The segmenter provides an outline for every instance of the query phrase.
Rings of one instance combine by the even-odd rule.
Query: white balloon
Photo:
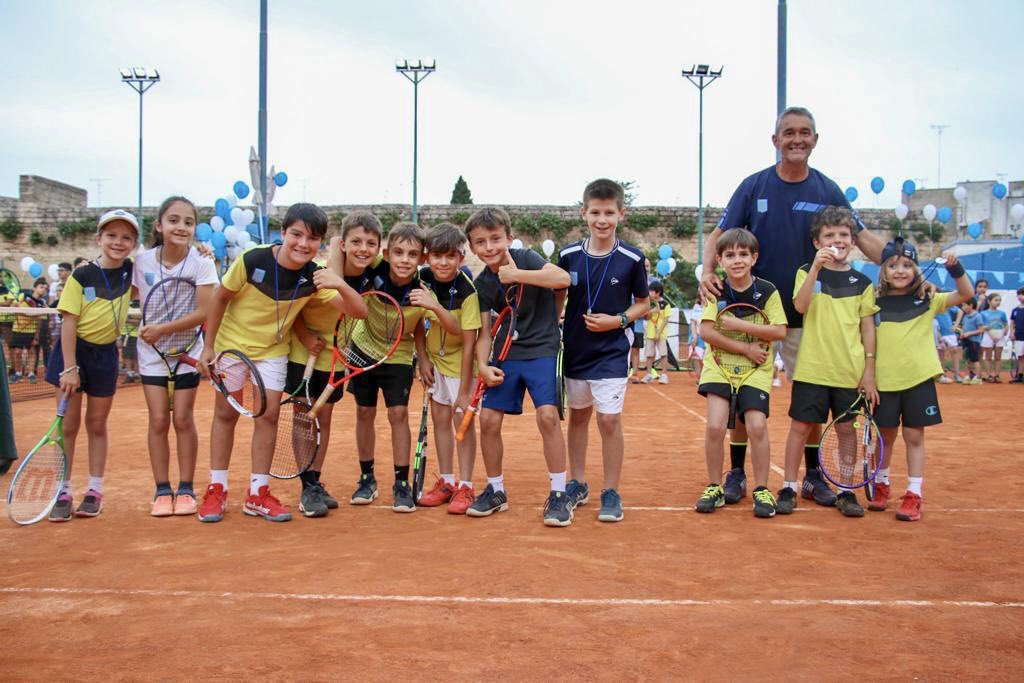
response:
[[[21,269],[27,273],[31,267],[34,262],[33,258],[29,256],[26,256],[21,259],[20,263]]]
[[[542,244],[542,249],[545,255],[549,257],[552,255],[555,249],[555,245],[553,241],[547,238]]]
[[[211,218],[209,223],[211,227],[214,232],[220,232],[224,229],[225,225],[224,220],[219,216],[216,215]]]
[[[235,208],[237,205],[237,198],[233,192],[228,194],[228,195],[224,197],[228,204],[231,209]]]
[[[669,271],[671,274],[675,270],[677,266],[677,261],[673,258],[675,257],[671,257],[667,259],[667,260],[669,264]]]
[[[1024,219],[1024,205],[1018,203],[1013,205],[1010,210],[1010,214],[1013,219],[1017,221]]]
[[[909,212],[907,205],[901,203],[896,206],[894,211],[897,218],[901,221],[906,218]]]
[[[524,248],[523,247],[523,242],[519,239],[517,238],[512,241],[511,245],[511,248],[520,249]]]
[[[56,280],[58,277],[58,264],[50,264],[48,267],[47,272],[51,280]]]
[[[928,204],[923,207],[922,212],[923,217],[928,221],[934,220],[937,212],[937,210],[935,206],[931,204]]]
[[[242,220],[241,224],[246,226],[253,223],[255,218],[255,214],[253,210],[249,209],[242,209]]]
[[[703,264],[697,264],[695,268],[695,276],[698,281],[701,280],[703,272]]]
[[[967,196],[967,190],[963,186],[959,186],[954,189],[953,195],[957,202],[963,202]]]
[[[229,257],[233,259],[237,258],[242,252],[242,248],[236,245],[234,245],[227,248],[227,252]]]
[[[235,243],[238,232],[238,229],[234,225],[230,225],[225,227],[223,232],[226,240],[230,243]]]
[[[243,209],[235,207],[230,212],[231,223],[236,226],[241,225],[245,225],[242,220],[243,214]]]

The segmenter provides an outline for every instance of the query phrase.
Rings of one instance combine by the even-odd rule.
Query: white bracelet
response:
[[[58,376],[62,377],[71,372],[76,372],[81,368],[76,365],[65,369],[60,372]]]

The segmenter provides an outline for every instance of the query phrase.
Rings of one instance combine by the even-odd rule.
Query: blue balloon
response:
[[[975,222],[970,224],[967,229],[967,233],[971,238],[976,240],[980,238],[983,232],[982,227],[980,223]]]
[[[877,176],[871,179],[870,185],[871,189],[875,194],[880,194],[883,190],[885,185],[884,180],[880,177]]]
[[[670,265],[667,260],[662,259],[658,262],[656,266],[656,271],[659,275],[666,276],[670,273]]]
[[[992,192],[993,196],[998,199],[1003,199],[1007,194],[1007,188],[1003,183],[998,183],[993,187]]]
[[[258,224],[253,223],[246,226],[245,230],[253,236],[254,238],[259,239],[260,236]]]
[[[903,182],[902,189],[903,193],[907,195],[908,197],[913,195],[916,191],[916,185],[914,181],[909,179]]]
[[[275,174],[273,178],[274,183],[277,187],[281,187],[285,185],[288,180],[288,175],[282,171]]]
[[[43,266],[38,263],[33,263],[29,269],[29,274],[34,278],[38,278],[42,276],[43,270]]]
[[[946,207],[941,207],[937,212],[937,218],[941,223],[946,224],[951,220],[952,216],[952,212],[950,208]]]
[[[201,223],[196,227],[195,234],[195,238],[201,242],[209,242],[213,232],[212,227],[207,223]]]
[[[249,192],[249,188],[247,184],[243,181],[239,180],[234,183],[233,188],[233,192],[239,199],[243,199],[248,196]]]
[[[210,240],[216,250],[217,249],[222,248],[226,246],[226,238],[222,232],[214,232],[212,235]]]
[[[226,199],[218,198],[215,203],[214,206],[216,214],[224,220],[226,224],[230,224],[230,212],[231,208]]]
[[[667,244],[662,244],[658,249],[658,253],[659,259],[665,260],[672,256],[672,247]]]
[[[858,196],[858,192],[856,188],[852,186],[845,189],[845,196],[848,202],[854,202]]]

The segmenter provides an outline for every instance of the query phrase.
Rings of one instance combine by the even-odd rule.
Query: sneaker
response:
[[[362,475],[355,491],[351,496],[350,503],[354,505],[367,505],[377,498],[378,494],[376,479],[371,475]]]
[[[868,510],[875,511],[886,511],[888,503],[891,493],[891,488],[889,484],[877,482],[874,485],[874,491],[872,499],[868,504]]]
[[[655,378],[655,376],[651,374],[646,374],[640,381],[640,383],[647,384],[651,383]]]
[[[943,375],[939,378],[938,382],[944,384],[948,384],[953,383],[953,380],[948,377],[949,376]]]
[[[785,487],[778,492],[776,499],[776,512],[785,515],[792,514],[797,507],[797,496],[795,491],[789,487]]]
[[[317,482],[320,486],[322,493],[322,497],[324,502],[328,509],[337,509],[339,505],[338,501],[330,494],[321,482]]]
[[[835,505],[839,510],[843,516],[850,517],[863,517],[865,513],[864,509],[859,503],[855,494],[851,491],[842,491],[837,496]]]
[[[197,504],[196,499],[193,493],[185,491],[177,493],[174,499],[173,514],[183,516],[196,514],[197,510]]]
[[[966,377],[965,377],[961,374],[957,374],[954,378],[957,383],[961,383],[962,384],[967,382],[968,381]]]
[[[291,521],[291,512],[280,503],[278,499],[270,493],[269,486],[261,486],[256,494],[250,494],[244,503],[243,512],[248,515],[262,517],[268,521],[277,522]]]
[[[411,487],[407,481],[396,481],[393,487],[393,501],[392,510],[396,512],[409,513],[416,511],[416,503],[412,495]]]
[[[494,491],[493,486],[489,483],[479,497],[467,508],[466,512],[467,516],[474,517],[483,517],[488,516],[496,512],[508,511],[508,501],[506,492],[502,491],[498,492]]]
[[[476,499],[472,486],[461,485],[455,492],[450,502],[447,507],[448,514],[466,514],[468,509]]]
[[[323,496],[324,490],[317,482],[313,485],[303,488],[300,498],[299,510],[307,517],[325,517],[328,513],[328,508]]]
[[[15,372],[13,376],[12,383],[16,383],[20,381],[22,377],[22,374],[18,372]]]
[[[601,493],[601,506],[597,520],[604,522],[618,522],[623,519],[623,515],[621,497],[615,489],[604,489]]]
[[[89,489],[81,502],[75,512],[75,516],[80,517],[94,517],[99,515],[102,510],[102,493]]]
[[[35,373],[33,372],[32,372],[27,375],[27,379],[30,384],[36,384],[37,382],[37,378]]]
[[[568,526],[572,523],[573,515],[573,507],[566,493],[558,491],[551,491],[545,505],[543,515],[543,521],[546,526],[552,526],[563,527]]]
[[[747,486],[745,473],[742,468],[734,468],[727,474],[723,488],[724,492],[724,502],[727,504],[735,504],[745,497],[747,492]]]
[[[49,514],[49,521],[54,522],[66,522],[71,520],[72,516],[72,512],[73,500],[70,494],[66,493],[61,493]]]
[[[694,507],[696,511],[702,513],[710,513],[715,511],[716,509],[725,505],[725,500],[724,491],[721,485],[717,484],[709,484],[704,490],[701,496]]]
[[[964,382],[965,384],[972,385],[979,385],[983,383],[983,382],[979,377],[975,376]]]
[[[775,498],[768,488],[761,487],[756,489],[753,494],[754,501],[753,506],[754,516],[760,518],[770,518],[775,516],[777,510]]]
[[[814,468],[807,471],[802,483],[801,492],[801,496],[806,499],[812,499],[819,505],[831,507],[836,505],[836,494],[829,486],[822,477],[818,469]]]
[[[426,507],[433,507],[442,505],[451,501],[455,493],[455,487],[442,478],[438,478],[435,484],[431,490],[423,494],[417,502],[418,505]]]
[[[1017,384],[1024,383],[1024,376],[1018,375],[1009,381],[1009,383],[1013,383]]]
[[[201,504],[198,511],[198,517],[201,522],[220,522],[223,518],[227,504],[227,492],[222,484],[210,484],[205,493]]]
[[[165,517],[174,515],[174,498],[172,494],[157,495],[152,503],[151,512],[151,516],[158,517]]]
[[[923,501],[922,497],[909,491],[902,496],[900,507],[896,514],[896,519],[903,521],[916,521],[920,520],[922,512]]]
[[[571,505],[574,507],[586,505],[589,501],[589,485],[585,482],[580,482],[575,479],[571,479],[566,486],[566,493],[570,500]]]
[[[780,378],[777,377],[772,380],[771,386],[774,387],[780,387],[782,386],[782,382]]]
[[[669,379],[666,373],[662,373],[658,378],[658,382],[661,384],[666,385],[669,383]]]

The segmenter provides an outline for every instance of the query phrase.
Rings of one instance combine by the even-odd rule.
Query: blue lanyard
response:
[[[283,341],[282,326],[283,328],[279,311],[279,293],[279,263],[275,255],[275,306],[276,326],[277,330],[276,339],[279,342]],[[299,274],[296,278],[296,283],[285,314],[285,320],[287,320],[292,306],[294,302],[299,284],[302,279],[301,270]]]
[[[117,298],[122,299],[119,307],[120,312],[115,308],[114,299],[114,292],[106,275],[104,270],[97,260],[95,263],[99,269],[110,297],[110,305],[114,324],[115,334],[120,334],[120,314],[124,309],[124,301],[123,296],[126,289],[126,284],[127,272],[123,270],[123,262],[121,267],[122,273],[122,284],[121,291]]]
[[[618,248],[619,244],[617,239],[608,255],[603,272],[600,278],[595,292],[591,296],[590,267],[590,258],[586,248],[586,244],[583,245],[583,250],[585,261],[585,271],[587,286],[587,299],[588,305],[586,313],[589,315],[593,313],[593,308],[599,297],[601,289],[605,280],[613,257]]]

